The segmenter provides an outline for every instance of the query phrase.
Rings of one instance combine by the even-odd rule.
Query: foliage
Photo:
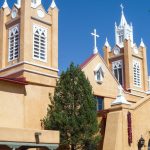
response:
[[[92,88],[89,82],[86,78],[84,74],[78,66],[76,66],[72,63],[65,73],[64,71],[61,75],[60,78],[57,83],[53,99],[51,97],[51,105],[48,106],[48,110],[47,114],[43,120],[43,122],[45,129],[54,130],[60,130],[61,146],[59,147],[66,147],[61,149],[63,149],[68,150],[66,149],[77,150],[79,149],[84,150],[92,150],[96,149],[96,146],[99,140],[99,136],[97,136],[99,131],[98,123],[97,121],[96,100],[93,95],[92,90]]]

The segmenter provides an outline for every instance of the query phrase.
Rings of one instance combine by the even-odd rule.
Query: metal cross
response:
[[[92,33],[90,34],[94,36],[94,54],[98,53],[97,44],[97,39],[99,36],[98,34],[97,36],[96,29],[94,29],[94,33]]]
[[[120,6],[123,12],[124,6],[122,4]]]

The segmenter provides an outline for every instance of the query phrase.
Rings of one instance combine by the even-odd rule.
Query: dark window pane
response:
[[[97,101],[97,111],[103,110],[104,109],[103,102],[103,97],[96,97]]]

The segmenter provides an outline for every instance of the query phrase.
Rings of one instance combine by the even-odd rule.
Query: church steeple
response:
[[[123,9],[124,9],[123,5],[121,3],[121,6],[120,6],[122,10],[121,13],[121,19],[119,27],[120,26],[121,27],[125,27],[123,26],[128,25],[125,17]]]
[[[131,43],[131,47],[133,44],[133,28],[131,23],[130,26],[127,22],[127,21],[124,14],[124,10],[123,10],[124,8],[122,4],[121,5],[121,18],[119,26],[117,26],[116,22],[115,25],[115,39],[116,43],[114,43],[120,47],[120,48],[124,47],[124,40],[126,39],[130,39]]]

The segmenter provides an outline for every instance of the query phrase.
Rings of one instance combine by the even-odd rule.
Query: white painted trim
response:
[[[6,67],[2,69],[0,69],[0,71],[4,71],[8,69],[12,68],[16,66],[18,66],[24,63],[25,62],[21,62],[14,64],[10,66]]]
[[[141,66],[140,61],[136,60],[133,60],[133,73],[134,75],[136,72],[136,76],[133,75],[133,84],[136,88],[137,87],[141,88],[142,87],[141,84],[142,84],[141,79]],[[135,73],[135,68],[137,72],[137,65],[139,68],[139,74],[138,76],[136,71]],[[138,80],[137,82],[138,78],[140,80],[139,83],[139,85],[136,84],[138,84]],[[136,64],[136,69],[135,67]]]
[[[58,78],[58,76],[53,75],[39,72],[38,71],[34,71],[29,69],[23,69],[23,71],[27,71],[28,72],[37,74],[42,75],[49,77]]]
[[[48,28],[45,27],[40,25],[34,24],[33,25],[33,39],[32,43],[33,47],[32,53],[32,57],[35,61],[36,60],[44,62],[47,62],[47,58],[48,44]],[[45,59],[43,60],[44,59],[34,57],[34,40],[35,28],[36,28],[40,29],[45,30],[46,35],[45,38]],[[40,37],[40,34],[39,35]],[[39,52],[40,52],[40,51],[39,50]],[[39,55],[40,57],[40,54]]]
[[[50,70],[55,71],[57,71],[58,73],[59,69],[51,68],[53,67],[48,67],[41,65],[36,64],[26,61],[23,62],[26,64],[27,64],[38,67]]]
[[[112,64],[112,71],[114,75],[115,76],[115,72],[114,71],[115,68],[113,67],[117,64],[116,63],[120,64],[119,63],[121,64],[122,74],[122,85],[123,87],[125,83],[124,82],[124,75],[123,68],[124,70],[123,60],[121,59],[119,60],[113,61]],[[116,79],[118,80],[119,83],[119,80],[115,77]],[[118,66],[117,69],[119,69]]]
[[[59,76],[51,75],[52,74],[40,73],[42,72],[35,71],[28,69],[19,69],[21,70],[14,71],[10,73],[4,74],[6,75],[1,75],[0,77],[2,77],[9,76],[9,75],[17,73],[22,71],[26,71],[31,73],[35,73],[36,74],[45,76],[55,78],[59,78]]]
[[[139,90],[133,88],[129,88],[126,90],[131,90],[142,93],[147,93],[145,91]]]
[[[9,34],[8,39],[8,62],[11,62],[18,59],[20,55],[20,24],[17,24],[15,25],[11,27],[10,26],[8,33],[9,31],[8,36]],[[14,31],[11,31],[15,29],[18,29],[18,33],[19,31],[18,36],[18,42],[17,40],[18,44],[18,55],[16,59],[15,56],[14,52],[17,52],[15,51],[15,47],[14,45],[13,54],[13,58],[14,59],[10,60],[10,33]],[[15,42],[13,40],[13,46]],[[15,38],[15,35],[14,36]]]
[[[124,92],[130,95],[137,96],[135,97],[140,97],[144,98],[145,97],[137,94],[130,93]],[[130,99],[130,101],[131,101],[131,100]]]
[[[0,71],[4,71],[8,69],[12,68],[16,66],[18,66],[22,64],[27,64],[38,67],[49,70],[56,71],[58,72],[59,70],[54,68],[48,67],[42,65],[38,65],[27,61],[24,61],[20,62],[16,64],[14,64],[10,66],[6,67],[2,69],[0,69]]]

